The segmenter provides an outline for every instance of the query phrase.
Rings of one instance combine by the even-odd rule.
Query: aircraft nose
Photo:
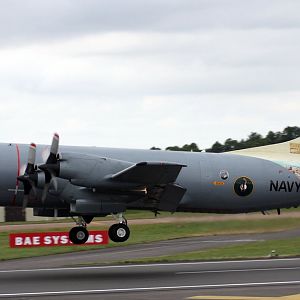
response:
[[[20,173],[20,147],[16,144],[11,143],[9,144],[0,144],[0,205],[2,206],[17,205],[17,198],[16,189],[18,189],[18,184],[17,177]]]

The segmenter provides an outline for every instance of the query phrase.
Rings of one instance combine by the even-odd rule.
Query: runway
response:
[[[220,236],[209,236],[186,238],[176,239],[143,244],[125,246],[110,248],[101,248],[97,250],[70,253],[64,254],[54,255],[0,262],[0,270],[37,268],[49,268],[71,266],[78,265],[112,263],[139,258],[163,256],[186,252],[204,250],[231,245],[248,243],[256,241],[263,241],[277,239],[285,239],[300,236],[300,229],[294,229],[289,231],[269,233],[249,234],[219,235]]]
[[[113,261],[154,256],[158,256],[218,247],[226,245],[241,244],[259,240],[282,239],[299,236],[300,230],[295,229],[284,232],[218,236],[185,238],[139,245],[133,245],[89,251],[7,261],[0,262],[0,298],[27,299],[86,299],[120,299],[162,299],[166,300],[185,299],[192,297],[196,299],[227,299],[220,297],[226,295],[260,297],[264,296],[276,297],[290,295],[299,295],[292,298],[282,298],[282,300],[300,300],[300,295],[300,258],[288,259],[272,259],[244,261],[203,262],[139,265],[118,265]],[[216,298],[206,298],[210,295],[216,295]],[[80,265],[88,264],[87,268]],[[238,300],[246,298],[233,298]],[[104,262],[111,265],[103,265]],[[254,298],[256,300],[265,298]]]
[[[189,297],[211,295],[232,295],[267,296],[277,297],[288,294],[300,294],[300,259],[282,259],[276,260],[231,261],[217,262],[204,262],[138,265],[104,266],[68,268],[31,269],[23,270],[0,270],[0,297],[17,299],[32,298],[55,299],[53,298],[70,299],[98,299],[100,294],[102,299],[149,299],[157,298],[162,299],[185,299]]]

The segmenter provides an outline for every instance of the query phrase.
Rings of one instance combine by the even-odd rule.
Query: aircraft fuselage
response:
[[[300,203],[300,182],[299,177],[277,163],[268,160],[232,154],[221,154],[143,150],[105,148],[91,147],[80,147],[60,146],[60,152],[89,154],[134,163],[145,162],[164,162],[177,163],[186,165],[181,171],[175,182],[187,190],[176,211],[209,212],[232,213],[259,211],[282,208],[297,207]],[[27,162],[28,145],[20,144],[0,144],[0,206],[22,206],[23,192],[23,184],[16,178],[23,173]],[[58,191],[50,190],[45,203],[40,202],[41,193],[40,189],[37,196],[30,195],[27,207],[38,207],[61,208],[69,207],[70,203],[79,195],[82,199],[85,193],[95,201],[109,201],[118,197],[118,193],[100,189],[83,192],[81,188],[72,184],[68,180],[60,179]],[[136,208],[141,209],[151,209],[151,205],[138,201],[139,196],[128,193],[126,209]],[[36,163],[40,164],[44,162],[49,152],[48,146],[37,146],[37,154]]]

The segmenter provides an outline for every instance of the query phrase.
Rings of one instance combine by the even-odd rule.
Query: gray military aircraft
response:
[[[281,208],[299,207],[300,202],[300,139],[286,143],[237,151],[223,154],[120,149],[89,147],[81,147],[59,146],[59,136],[55,133],[50,148],[46,146],[11,144],[0,144],[1,175],[0,180],[0,206],[14,206],[33,207],[35,216],[58,217],[77,217],[76,224],[69,232],[70,240],[75,244],[84,244],[89,236],[87,225],[96,217],[113,214],[118,222],[109,228],[109,236],[112,241],[125,242],[131,234],[123,213],[130,209],[150,210],[156,213],[160,211],[179,212],[244,213],[277,209],[279,214]]]

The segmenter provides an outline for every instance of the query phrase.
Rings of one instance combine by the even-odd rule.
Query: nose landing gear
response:
[[[77,226],[72,228],[69,232],[69,238],[72,243],[78,245],[86,243],[89,237],[89,233],[87,229],[86,228],[87,224],[86,223],[82,217],[80,217],[79,216],[78,221],[76,221]]]
[[[72,242],[74,244],[84,244],[88,240],[89,236],[88,230],[85,227],[81,226],[76,226],[71,229],[69,233],[69,238]]]

